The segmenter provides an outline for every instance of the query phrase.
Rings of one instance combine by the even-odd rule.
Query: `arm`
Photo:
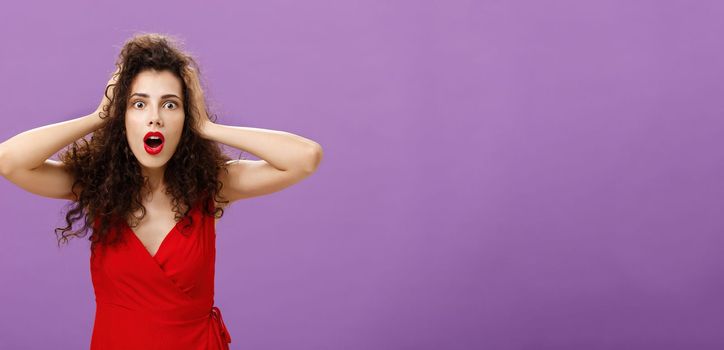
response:
[[[309,139],[288,132],[257,128],[236,126],[227,126],[211,122],[208,116],[203,91],[198,73],[192,66],[186,66],[187,72],[184,76],[185,82],[190,89],[191,98],[196,108],[194,115],[195,121],[200,131],[202,137],[246,151],[262,159],[263,162],[273,169],[296,173],[305,173],[310,174],[315,171],[322,157],[322,149],[319,144]]]
[[[113,96],[114,89],[107,88],[116,83],[121,67],[119,67],[112,75],[106,86],[106,92],[111,91],[108,96],[104,93],[102,100],[94,112],[88,115],[78,118],[32,129],[19,134],[0,144],[0,171],[3,175],[12,173],[17,170],[33,170],[42,166],[49,157],[64,147],[97,129],[105,122],[100,116],[100,112],[107,109]]]
[[[46,197],[71,200],[77,200],[76,196],[72,191],[74,180],[73,176],[66,171],[64,163],[56,160],[46,159],[68,144],[94,130],[101,120],[97,115],[93,114],[71,120],[36,128],[19,134],[0,144],[0,174],[11,182],[29,192]]]
[[[65,165],[59,161],[47,159],[52,155],[66,146],[100,127],[104,122],[99,113],[110,101],[105,95],[99,106],[92,114],[66,121],[35,128],[16,135],[0,144],[0,173],[10,181],[27,191],[47,197],[65,199],[75,199],[72,190],[74,179],[65,169]],[[108,84],[114,83],[115,73]]]
[[[0,144],[0,171],[4,176],[19,170],[34,170],[42,166],[49,157],[74,141],[88,134],[102,125],[102,121],[96,112],[79,118],[35,128],[21,133]]]
[[[248,127],[222,125],[211,122],[207,115],[202,91],[197,73],[191,68],[186,83],[192,87],[192,97],[197,108],[196,121],[202,137],[240,149],[256,155],[262,160],[233,160],[228,163],[228,173],[223,171],[219,175],[219,179],[223,184],[220,195],[230,203],[236,200],[272,193],[287,187],[299,181],[315,172],[322,158],[322,147],[315,141],[288,132]]]
[[[208,122],[202,132],[203,137],[247,151],[257,156],[263,160],[233,160],[227,163],[228,173],[222,170],[219,174],[219,179],[223,185],[219,196],[229,201],[228,205],[237,200],[274,193],[292,185],[311,175],[316,169],[322,157],[322,147],[315,142],[297,135],[286,132],[255,128],[222,125]]]
[[[286,171],[302,173],[313,173],[321,160],[322,148],[318,143],[300,136],[288,132],[266,129],[216,124],[208,121],[202,129],[202,137],[234,147],[251,153],[264,160],[271,166],[280,171]]]

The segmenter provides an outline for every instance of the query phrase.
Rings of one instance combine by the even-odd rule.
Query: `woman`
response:
[[[171,37],[158,34],[140,34],[125,42],[116,64],[117,69],[109,81],[101,103],[93,113],[82,117],[25,131],[0,144],[0,171],[5,178],[27,191],[43,196],[71,200],[74,206],[66,215],[67,227],[60,229],[59,241],[67,242],[70,236],[84,237],[91,228],[91,271],[96,301],[96,313],[90,349],[228,349],[231,338],[214,303],[215,223],[223,214],[223,208],[237,200],[276,192],[297,182],[313,173],[321,160],[322,148],[317,142],[289,133],[264,129],[219,125],[210,120],[201,86],[198,65]],[[231,160],[220,151],[219,142],[256,155],[262,160]],[[71,147],[56,161],[47,158],[72,142]],[[80,230],[66,234],[80,218],[84,225]],[[82,137],[93,132],[90,142]]]

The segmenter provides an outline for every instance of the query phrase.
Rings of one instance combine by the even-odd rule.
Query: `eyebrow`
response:
[[[170,97],[174,97],[180,100],[180,99],[177,95],[173,94],[166,94],[161,96],[161,99],[169,98]],[[128,98],[130,98],[137,95],[143,97],[147,98],[151,97],[147,94],[143,93],[134,93]]]

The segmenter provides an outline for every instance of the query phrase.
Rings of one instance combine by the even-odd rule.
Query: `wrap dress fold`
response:
[[[95,317],[90,348],[94,350],[158,350],[167,349],[184,350],[228,349],[231,338],[222,318],[221,311],[214,304],[215,240],[215,217],[204,215],[199,204],[192,207],[187,215],[179,221],[164,238],[156,254],[152,256],[125,221],[111,228],[123,237],[119,245],[107,246],[95,243],[91,249],[90,268],[96,303]],[[213,203],[210,199],[206,204],[213,210]],[[187,227],[190,222],[188,217],[193,217],[193,224]]]

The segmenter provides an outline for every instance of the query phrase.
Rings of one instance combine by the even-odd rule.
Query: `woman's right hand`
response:
[[[113,97],[116,86],[114,85],[117,83],[120,73],[121,67],[118,67],[111,76],[105,88],[103,97],[100,103],[95,112],[98,113],[102,113],[101,118],[104,119],[110,114],[110,104]]]

